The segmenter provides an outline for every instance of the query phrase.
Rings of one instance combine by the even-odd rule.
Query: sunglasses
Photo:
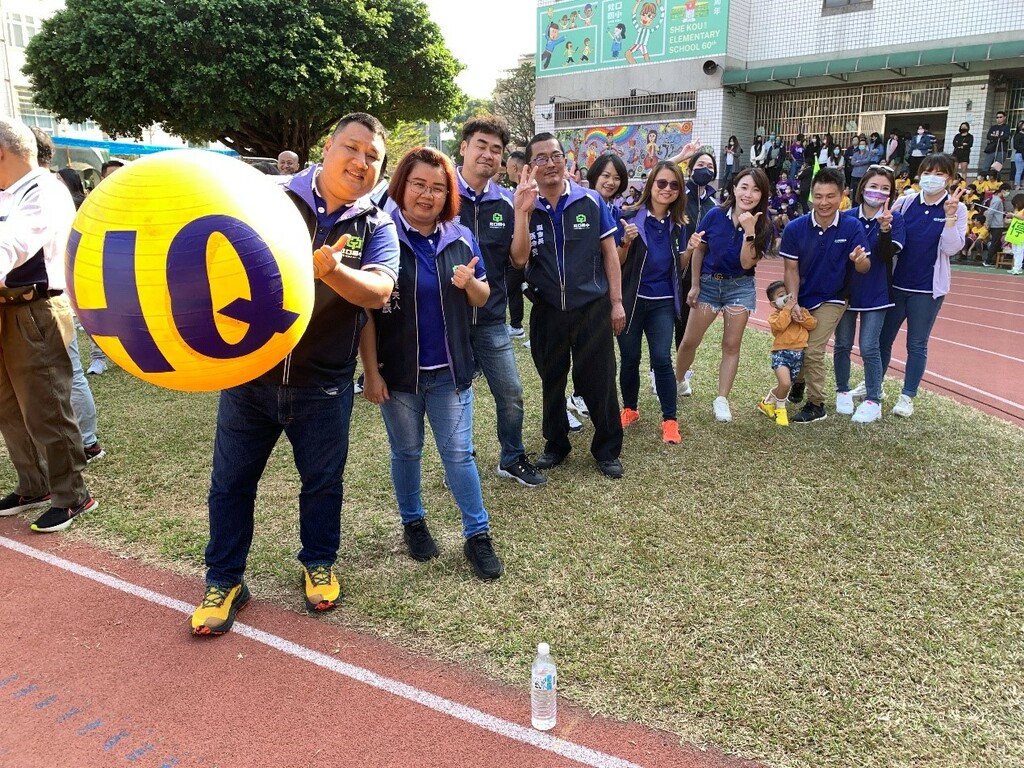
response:
[[[655,185],[658,189],[663,190],[667,187],[676,192],[680,187],[679,183],[673,180],[659,179],[655,181]]]
[[[895,173],[894,169],[888,165],[880,164],[873,164],[868,166],[868,170],[879,170],[891,173]]]

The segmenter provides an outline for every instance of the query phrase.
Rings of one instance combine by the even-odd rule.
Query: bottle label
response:
[[[538,675],[533,677],[533,688],[536,690],[555,690],[556,684],[556,678],[554,674],[547,674],[545,675]]]

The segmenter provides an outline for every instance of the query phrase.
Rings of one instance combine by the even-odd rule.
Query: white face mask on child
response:
[[[780,310],[784,308],[786,304],[789,300],[789,294],[785,294],[780,296],[773,300],[774,306]]]

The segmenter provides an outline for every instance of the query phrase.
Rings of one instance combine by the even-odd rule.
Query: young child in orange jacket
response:
[[[777,379],[777,384],[758,405],[759,410],[780,425],[788,425],[787,397],[792,383],[798,375],[802,367],[804,352],[808,342],[808,332],[816,327],[818,320],[805,311],[801,322],[794,322],[791,313],[795,303],[795,297],[789,296],[782,281],[774,281],[767,287],[767,295],[774,308],[769,317],[769,324],[775,337],[771,354],[771,364]]]

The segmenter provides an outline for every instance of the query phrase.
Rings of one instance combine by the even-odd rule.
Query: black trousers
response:
[[[594,429],[591,451],[596,460],[602,461],[619,458],[623,438],[617,393],[614,339],[610,318],[611,304],[606,296],[575,310],[563,311],[541,301],[534,302],[530,326],[531,353],[542,382],[543,408],[542,430],[545,440],[545,451],[560,456],[566,456],[571,449],[566,411],[566,389],[571,359],[576,390],[585,400]]]
[[[524,320],[524,300],[522,290],[522,284],[524,280],[524,271],[510,266],[506,270],[506,282],[509,323],[513,328],[521,328]]]

